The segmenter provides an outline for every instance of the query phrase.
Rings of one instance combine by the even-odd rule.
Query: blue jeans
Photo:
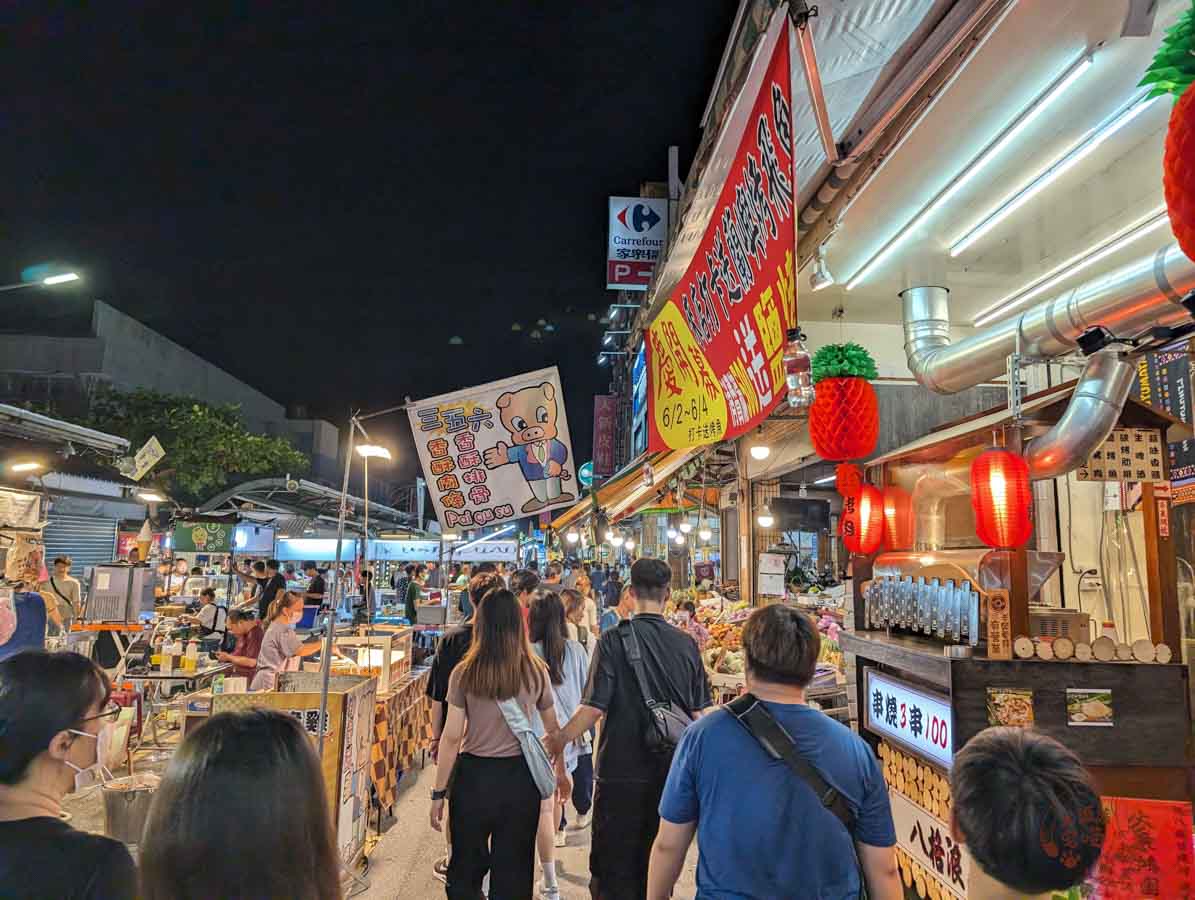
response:
[[[572,773],[573,780],[572,801],[579,814],[584,815],[589,812],[592,805],[594,778],[592,752],[578,757],[576,767]]]

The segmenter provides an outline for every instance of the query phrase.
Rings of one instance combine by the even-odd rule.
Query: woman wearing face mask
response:
[[[271,605],[266,621],[267,627],[257,659],[256,672],[250,686],[250,691],[267,691],[274,690],[277,672],[296,667],[299,658],[313,655],[321,649],[319,641],[305,644],[293,629],[303,616],[304,606],[303,594],[287,591],[278,595]]]
[[[0,896],[7,898],[77,898],[81,900],[132,900],[136,895],[136,871],[125,845],[104,836],[77,831],[62,820],[61,799],[73,789],[98,782],[105,760],[100,757],[120,708],[109,704],[110,685],[104,673],[86,657],[72,652],[24,651],[0,663]]]

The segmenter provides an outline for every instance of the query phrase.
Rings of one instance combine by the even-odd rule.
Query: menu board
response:
[[[907,683],[869,668],[864,671],[867,700],[865,726],[868,730],[893,740],[927,759],[949,768],[953,758],[953,716],[948,698],[926,692]]]
[[[1190,340],[1185,340],[1149,354],[1138,361],[1138,376],[1134,391],[1135,399],[1164,411],[1187,423],[1192,423],[1191,394],[1191,365]],[[1187,486],[1195,487],[1195,440],[1186,440],[1169,444],[1170,477],[1176,488]],[[1177,490],[1175,503],[1190,502],[1195,499],[1191,491]]]

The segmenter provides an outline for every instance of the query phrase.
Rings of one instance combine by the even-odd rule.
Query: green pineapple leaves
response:
[[[812,381],[816,383],[826,378],[841,377],[857,377],[869,380],[878,378],[878,371],[875,361],[867,350],[857,343],[850,342],[843,344],[828,344],[817,350],[812,359],[811,368]]]
[[[1171,94],[1180,97],[1195,80],[1195,0],[1192,0],[1192,6],[1167,32],[1151,64],[1138,86],[1152,86],[1149,97]]]

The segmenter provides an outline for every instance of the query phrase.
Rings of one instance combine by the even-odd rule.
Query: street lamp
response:
[[[0,292],[15,290],[28,287],[51,287],[80,280],[80,276],[72,271],[42,278],[36,280],[26,281],[0,286]]]
[[[363,568],[368,562],[368,549],[369,533],[368,529],[369,503],[369,464],[371,457],[391,462],[392,456],[390,450],[383,446],[368,444],[360,444],[355,447],[355,451],[364,460],[364,483],[363,542],[361,559]],[[372,608],[371,598],[367,595],[374,589],[371,578],[368,582],[363,582],[363,591],[367,596],[363,597],[368,616],[372,617],[369,612]]]
[[[579,540],[580,536],[578,532],[574,529],[570,529],[566,534],[566,540],[571,544],[576,544]]]

